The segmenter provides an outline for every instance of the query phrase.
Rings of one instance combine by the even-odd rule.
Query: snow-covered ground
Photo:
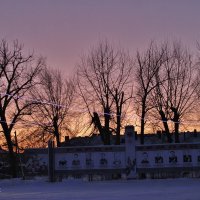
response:
[[[154,180],[150,179],[144,180],[126,180],[104,181],[97,181],[89,182],[82,180],[64,180],[61,182],[51,183],[47,182],[44,178],[38,178],[34,180],[22,180],[18,179],[8,180],[0,180],[0,200],[8,200],[12,199],[21,200],[60,200],[64,199],[71,200],[200,200],[200,179],[170,179]]]

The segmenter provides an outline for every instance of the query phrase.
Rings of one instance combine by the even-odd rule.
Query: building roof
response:
[[[61,146],[88,146],[103,145],[100,135],[95,134],[90,137],[89,136],[81,137],[76,137],[71,139],[67,139],[66,141],[61,143]],[[167,143],[167,138],[165,134],[163,133],[156,133],[152,134],[145,134],[145,144],[163,144]],[[181,132],[179,136],[180,138],[180,143],[195,143],[200,142],[200,132]],[[136,132],[136,144],[140,145],[140,134],[137,134]],[[112,135],[111,142],[111,144],[115,144],[115,135]],[[121,135],[121,143],[123,143],[125,142],[124,135]],[[174,134],[172,134],[172,138],[174,142]]]

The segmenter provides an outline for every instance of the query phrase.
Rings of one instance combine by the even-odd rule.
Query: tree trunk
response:
[[[104,128],[105,142],[106,145],[110,145],[110,128],[109,130],[110,125],[109,127],[110,121],[110,109],[109,108],[105,108],[104,111],[105,124]]]
[[[104,141],[104,145],[110,145],[111,141],[110,143],[110,135],[111,135],[109,130],[107,130],[104,128],[103,130],[105,138],[104,136],[105,140]]]
[[[172,107],[171,110],[172,110],[174,114],[174,119],[173,117],[174,124],[175,138],[175,143],[179,143],[180,142],[179,137],[179,118],[180,116],[178,111],[177,108]]]
[[[10,169],[10,173],[14,179],[15,178],[17,177],[17,171],[16,158],[15,154],[13,150],[13,146],[10,133],[8,132],[6,132],[5,135],[8,149],[9,153],[9,159]]]
[[[167,121],[167,118],[166,118],[164,113],[161,109],[159,112],[162,120],[165,131],[167,138],[168,143],[172,143],[172,139],[170,133]]]
[[[166,133],[168,143],[172,143],[172,139],[169,129],[167,121],[163,121],[163,125],[165,129],[165,135]],[[161,119],[164,120],[166,119]]]
[[[58,118],[56,115],[53,120],[54,131],[54,135],[56,138],[57,147],[60,147],[61,146],[60,139],[60,135],[58,125]]]
[[[58,132],[54,132],[56,133],[54,134],[56,138],[56,142],[58,148],[59,147],[61,146],[60,137],[59,133]]]
[[[117,112],[117,122],[116,135],[116,145],[120,145],[120,135],[121,121],[121,117],[120,113]]]
[[[177,120],[175,120],[174,123],[175,137],[175,143],[179,143],[180,142],[179,137],[179,121]]]
[[[144,144],[144,129],[145,123],[144,119],[145,115],[145,110],[143,106],[142,110],[141,123],[141,129],[140,142],[142,144]]]
[[[92,122],[96,125],[94,126],[98,129],[101,136],[102,141],[104,144],[105,145],[110,145],[110,135],[109,124],[110,120],[109,109],[104,109],[104,113],[105,125],[106,126],[102,127],[98,114],[99,113],[94,112],[93,115]]]
[[[145,122],[146,108],[146,104],[147,96],[145,95],[142,100],[142,108],[141,123],[141,128],[140,143],[143,144],[144,144],[144,134]]]
[[[116,136],[116,145],[120,145],[120,137],[121,121],[121,117],[122,109],[124,98],[124,92],[121,93],[121,96],[119,93],[117,87],[116,90],[115,99],[117,114],[117,121]]]
[[[100,134],[102,142],[105,144],[105,134],[102,126],[99,118],[98,113],[94,112],[93,115],[92,120],[92,124],[93,122],[95,126],[98,130]]]

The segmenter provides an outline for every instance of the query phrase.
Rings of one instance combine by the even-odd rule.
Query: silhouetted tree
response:
[[[198,73],[198,68],[195,63],[190,52],[182,46],[180,42],[174,42],[171,48],[169,46],[167,51],[171,53],[170,54],[169,58],[166,63],[163,67],[163,73],[165,73],[166,80],[163,84],[162,87],[168,95],[167,99],[169,108],[171,112],[171,119],[174,123],[175,142],[179,142],[179,130],[181,119],[190,113],[194,108],[197,102],[198,98],[196,91],[199,89],[200,83]]]
[[[187,116],[193,110],[196,105],[198,101],[198,96],[196,91],[199,90],[200,83],[199,79],[198,68],[188,50],[182,46],[180,42],[174,42],[171,46],[169,42],[167,42],[161,46],[164,51],[164,61],[154,77],[156,83],[156,86],[152,92],[152,104],[157,111],[162,121],[168,140],[168,142],[172,142],[172,140],[168,123],[169,120],[173,121],[174,124],[175,142],[179,142],[179,130],[181,119]]]
[[[130,78],[132,67],[132,63],[130,58],[124,51],[116,50],[106,41],[104,42],[100,42],[97,47],[92,49],[88,55],[83,57],[79,66],[78,73],[78,85],[79,91],[81,96],[84,101],[90,115],[93,123],[98,130],[101,136],[102,140],[104,144],[110,144],[110,136],[113,131],[116,135],[116,144],[120,144],[120,132],[122,116],[123,108],[127,100],[131,98],[132,94]],[[116,118],[117,127],[112,127],[111,122]],[[98,114],[103,112],[103,118]]]
[[[169,111],[169,94],[167,90],[169,87],[167,84],[168,82],[168,78],[166,74],[164,69],[166,69],[168,65],[169,60],[171,59],[169,54],[168,49],[167,43],[165,43],[161,45],[162,50],[164,51],[163,60],[162,64],[156,72],[154,78],[155,83],[156,87],[152,90],[150,99],[151,103],[151,106],[154,108],[151,114],[151,116],[153,116],[157,119],[161,120],[162,123],[165,131],[164,131],[167,137],[167,140],[170,144],[172,141],[171,135],[170,133],[170,129],[168,123],[171,117],[171,113]],[[156,109],[157,111],[157,112],[155,111]]]
[[[41,84],[33,90],[32,95],[37,101],[38,103],[34,113],[32,116],[33,121],[36,122],[37,127],[37,132],[44,137],[49,134],[56,138],[57,146],[60,147],[61,137],[61,133],[65,131],[69,134],[71,133],[70,122],[71,114],[70,109],[72,105],[74,97],[75,89],[75,83],[71,80],[65,80],[62,75],[60,71],[47,68],[45,68],[41,73],[39,77]],[[47,140],[49,137],[47,136]]]
[[[9,153],[9,157],[11,172],[13,177],[16,177],[16,160],[15,155],[13,150],[12,133],[13,129],[25,116],[30,115],[33,103],[32,101],[28,101],[30,90],[38,83],[36,78],[41,70],[44,63],[43,59],[35,60],[33,55],[26,55],[23,51],[23,46],[18,43],[18,41],[13,42],[12,46],[8,44],[5,40],[2,40],[0,44],[0,106],[0,122],[6,142]]]
[[[146,115],[151,108],[152,110],[152,106],[150,102],[150,95],[151,93],[156,87],[159,83],[155,83],[155,76],[156,74],[159,70],[163,62],[164,55],[164,51],[161,49],[159,49],[155,43],[151,42],[150,46],[147,49],[143,54],[139,52],[137,52],[135,67],[135,72],[136,92],[136,101],[139,106],[140,111],[141,125],[140,134],[141,132],[141,144],[144,144],[144,137],[145,123],[145,119]]]

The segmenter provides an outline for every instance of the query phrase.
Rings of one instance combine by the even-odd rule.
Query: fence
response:
[[[111,145],[105,146],[107,145],[100,146],[68,147],[64,147],[54,148],[53,142],[49,143],[49,174],[50,180],[53,180],[55,176],[64,175],[62,174],[69,175],[71,174],[76,175],[80,175],[86,174],[90,176],[94,174],[103,175],[114,175],[118,174],[127,173],[130,178],[135,174],[135,164],[134,151],[135,143],[134,145],[135,140],[133,132],[134,132],[134,128],[131,126],[126,127],[125,135],[126,141],[125,145]]]
[[[56,177],[66,175],[66,176],[71,175],[78,176],[86,175],[93,176],[94,174],[102,176],[106,175],[110,176],[118,174],[126,176],[128,178],[132,178],[149,176],[157,178],[158,177],[182,176],[189,173],[195,176],[200,176],[200,143],[190,143],[168,144],[142,145],[136,145],[134,130],[134,126],[127,126],[125,129],[125,143],[120,145],[88,146],[64,147],[55,148],[53,142],[49,142],[48,149],[31,149],[27,150],[29,159],[24,166],[28,167],[29,166],[31,170],[38,170],[45,171],[48,167],[49,178],[52,182]]]
[[[162,177],[167,177],[171,176],[174,177],[178,176],[178,177],[186,175],[190,173],[193,176],[200,176],[200,143],[181,143],[180,144],[176,144],[154,145],[146,145],[136,146],[137,170],[137,174],[150,174],[151,176]]]

